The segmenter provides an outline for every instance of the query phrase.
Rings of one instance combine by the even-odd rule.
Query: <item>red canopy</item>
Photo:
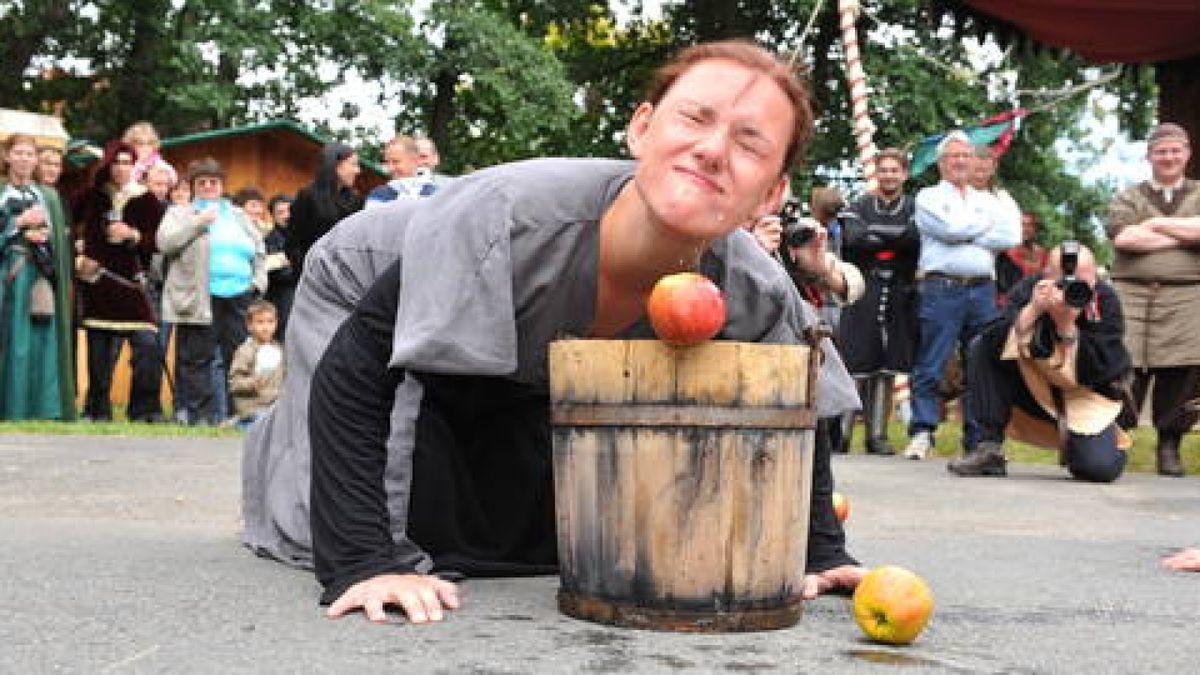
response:
[[[980,14],[990,16],[1013,25],[1040,43],[1068,48],[1092,62],[1149,63],[1181,59],[1200,54],[1200,0],[963,0],[965,4]]]

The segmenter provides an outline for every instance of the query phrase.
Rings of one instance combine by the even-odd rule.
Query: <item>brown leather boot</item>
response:
[[[959,476],[989,476],[1002,477],[1006,476],[1006,460],[1001,443],[981,441],[974,450],[961,457],[948,463],[947,467],[948,471]]]
[[[1181,462],[1179,451],[1182,434],[1171,432],[1160,432],[1156,449],[1156,460],[1157,472],[1162,475],[1177,477],[1183,476],[1185,472]]]

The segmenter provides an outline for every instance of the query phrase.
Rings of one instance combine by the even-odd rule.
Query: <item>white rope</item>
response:
[[[862,67],[856,27],[856,21],[860,7],[857,0],[839,0],[839,14],[846,61],[846,76],[849,87],[857,150],[863,169],[863,175],[868,192],[876,189],[875,172],[875,158],[877,151],[873,138],[875,128],[870,119],[865,72]]]

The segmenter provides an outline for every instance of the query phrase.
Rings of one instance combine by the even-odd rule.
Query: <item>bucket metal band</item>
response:
[[[631,603],[613,602],[560,588],[558,595],[559,610],[569,616],[613,626],[670,631],[707,633],[756,631],[787,628],[797,624],[802,614],[804,605],[798,596],[780,601],[779,607],[769,608],[703,612],[638,606]]]
[[[738,407],[703,405],[647,405],[632,403],[556,403],[552,410],[552,423],[556,425],[584,427],[697,427],[701,428],[801,430],[816,428],[816,414],[812,409],[797,407]]]

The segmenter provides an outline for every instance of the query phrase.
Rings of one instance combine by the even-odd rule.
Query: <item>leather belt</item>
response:
[[[993,282],[992,276],[970,276],[946,274],[941,272],[932,271],[926,272],[922,275],[922,280],[940,280],[965,286],[977,286]]]

